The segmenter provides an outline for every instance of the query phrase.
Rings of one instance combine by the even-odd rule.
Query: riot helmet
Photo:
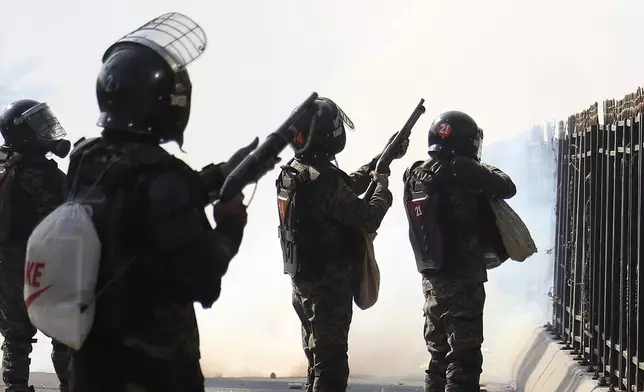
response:
[[[483,131],[477,124],[474,119],[465,113],[458,111],[449,111],[443,113],[434,119],[430,127],[428,134],[428,145],[430,153],[437,152],[447,156],[459,155],[480,161],[481,155],[483,136]]]
[[[97,80],[96,91],[99,108],[101,113],[97,125],[107,129],[149,136],[160,143],[175,141],[182,147],[184,134],[190,115],[192,85],[186,67],[205,51],[207,40],[205,33],[202,28],[187,16],[177,13],[168,13],[154,19],[128,34],[110,46],[103,55],[102,64]]]
[[[311,105],[311,109],[306,113],[302,117],[294,126],[296,130],[292,145],[294,149],[296,158],[304,160],[323,159],[332,159],[344,149],[346,145],[346,131],[345,126],[352,130],[356,128],[353,123],[338,105],[328,98],[320,97]]]
[[[30,99],[22,99],[8,103],[0,114],[0,131],[4,140],[4,144],[1,149],[13,151],[26,155],[45,155],[51,152],[61,158],[66,157],[71,148],[71,144],[68,140],[62,139],[66,134],[66,132],[46,102],[41,102]]]

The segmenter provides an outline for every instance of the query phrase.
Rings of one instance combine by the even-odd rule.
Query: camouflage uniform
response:
[[[306,388],[308,392],[338,392],[346,390],[349,375],[348,358],[348,337],[352,314],[353,295],[357,280],[359,263],[363,260],[365,250],[362,231],[375,232],[392,203],[392,196],[389,190],[379,185],[370,201],[365,201],[356,196],[365,192],[371,180],[369,174],[375,164],[375,160],[348,176],[328,162],[324,162],[308,165],[296,160],[289,165],[301,172],[305,170],[321,174],[308,183],[305,190],[298,190],[298,204],[308,220],[307,232],[316,233],[305,238],[299,237],[302,242],[297,245],[302,253],[299,259],[300,269],[292,280],[293,290],[293,306],[302,324],[303,348],[308,361],[307,382]],[[301,221],[306,217],[298,216]]]
[[[2,201],[2,221],[9,224],[2,229],[4,240],[0,246],[0,331],[4,337],[2,366],[3,370],[3,379],[8,391],[28,391],[30,355],[37,330],[30,322],[24,303],[23,292],[26,244],[33,228],[48,214],[65,201],[67,190],[65,174],[58,169],[55,161],[40,157],[27,157],[14,154],[5,165],[6,169],[0,193]],[[69,352],[67,346],[52,340],[53,349],[51,356],[55,371],[59,378],[61,391],[67,391],[68,378]]]
[[[479,383],[483,360],[481,349],[483,341],[483,310],[486,297],[484,284],[487,280],[484,253],[488,246],[481,241],[481,230],[486,224],[483,220],[482,202],[488,197],[511,198],[517,191],[511,179],[497,168],[458,156],[452,161],[443,161],[431,158],[419,166],[437,175],[424,178],[429,187],[434,182],[436,192],[442,194],[438,215],[433,217],[441,228],[443,237],[443,253],[442,267],[423,271],[422,286],[425,298],[424,311],[424,337],[431,359],[425,377],[425,392],[462,392],[479,391]],[[410,174],[420,179],[422,175],[418,167],[406,171],[405,182]]]
[[[123,392],[127,391],[154,392],[173,391],[204,392],[204,379],[200,367],[199,336],[193,302],[199,302],[207,309],[219,298],[222,278],[239,248],[246,222],[239,220],[225,220],[212,229],[205,215],[206,193],[198,173],[154,143],[138,142],[135,135],[105,131],[102,138],[93,140],[72,152],[69,174],[70,181],[78,173],[78,184],[88,187],[103,173],[107,173],[100,184],[109,196],[105,211],[95,214],[95,223],[105,251],[102,256],[98,281],[95,323],[85,343],[72,357],[71,388],[72,392]]]

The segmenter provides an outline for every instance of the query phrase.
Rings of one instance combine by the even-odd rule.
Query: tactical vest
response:
[[[26,207],[24,201],[15,199],[14,187],[21,188],[25,169],[38,168],[44,171],[45,176],[45,183],[39,186],[47,188],[53,187],[51,181],[58,181],[58,177],[52,178],[49,165],[59,174],[56,164],[45,157],[28,158],[15,152],[5,161],[0,163],[0,244],[14,243],[14,245],[25,243],[33,228],[31,225],[35,223],[32,210],[25,212]],[[60,196],[63,201],[67,193],[62,180],[55,185],[60,189]],[[37,197],[30,202],[38,202]],[[43,219],[38,216],[36,220]]]
[[[302,197],[306,199],[310,198],[308,186],[322,176],[333,175],[338,175],[346,181],[350,181],[348,176],[327,161],[312,165],[297,162],[293,165],[293,159],[285,166],[281,166],[282,170],[276,182],[279,219],[278,235],[282,248],[284,267],[284,273],[294,277],[299,274],[303,276],[317,275],[324,266],[314,260],[317,254],[317,248],[325,233],[319,233],[316,227],[318,222],[308,209],[310,205],[297,200]]]
[[[443,267],[444,259],[444,250],[443,233],[438,220],[438,215],[440,208],[440,193],[437,187],[437,181],[431,178],[437,176],[431,167],[424,167],[423,161],[417,161],[409,168],[405,176],[404,201],[409,227],[409,237],[415,256],[418,271],[422,273],[428,270],[439,270]]]
[[[292,160],[286,165],[281,167],[282,170],[276,182],[279,219],[278,236],[280,240],[283,255],[284,273],[289,274],[292,278],[296,276],[300,269],[299,257],[297,243],[298,228],[297,197],[297,189],[311,182],[311,168],[307,166],[301,172],[291,166]]]

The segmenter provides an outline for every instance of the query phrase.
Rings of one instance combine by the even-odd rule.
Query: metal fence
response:
[[[557,160],[556,236],[554,254],[553,321],[549,327],[564,349],[591,372],[601,386],[610,386],[611,390],[644,391],[644,264],[641,259],[642,221],[642,153],[644,122],[644,92],[641,88],[621,100],[608,100],[603,103],[603,122],[599,117],[599,106],[596,102],[590,108],[559,123],[558,137],[554,138]]]

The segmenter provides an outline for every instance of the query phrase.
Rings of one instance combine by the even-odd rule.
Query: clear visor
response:
[[[345,132],[346,128],[352,131],[355,130],[355,126],[351,119],[347,116],[345,112],[334,102],[330,99],[326,98],[322,98],[320,99],[326,102],[331,106],[335,106],[337,110],[337,114],[333,121],[333,128],[334,126],[333,136],[334,138],[339,136]]]
[[[477,149],[476,157],[478,161],[481,161],[482,152],[483,138],[483,132],[480,128],[477,137],[474,142],[474,144]]]
[[[333,121],[333,126],[335,129],[332,136],[337,137],[336,134],[340,134],[345,131],[345,127],[352,131],[356,130],[356,127],[351,120],[347,115],[340,107],[336,105],[338,109],[338,114]]]
[[[30,128],[34,131],[38,139],[47,141],[50,140],[55,140],[65,136],[66,132],[47,104],[43,102],[26,111],[19,117],[14,120],[14,124],[18,125],[24,123],[28,124]]]
[[[191,18],[179,13],[167,13],[152,20],[120,39],[117,43],[124,42],[134,42],[145,46],[153,50],[163,57],[175,73],[182,69],[202,55],[206,48],[207,38],[203,29],[195,22]]]
[[[347,128],[352,131],[355,130],[355,126],[352,121],[340,107],[328,98],[321,98],[320,100],[327,102],[328,104],[337,108],[337,114],[333,121],[334,132],[333,133],[334,137],[336,137],[346,130],[344,129]],[[316,115],[312,116],[309,124],[309,128],[312,129],[315,125]],[[322,108],[319,106],[317,106],[316,114],[320,115]],[[292,111],[291,115],[296,112],[299,108],[299,106]]]

